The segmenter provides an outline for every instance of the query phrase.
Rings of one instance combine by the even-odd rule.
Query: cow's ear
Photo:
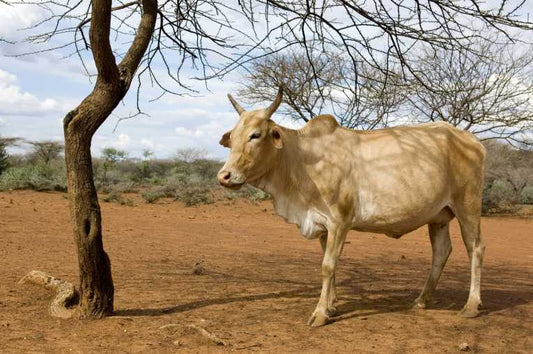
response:
[[[278,149],[279,149],[283,148],[284,142],[283,144],[283,139],[282,132],[280,128],[276,126],[275,126],[271,129],[271,133],[270,133],[272,140],[274,146]]]
[[[231,142],[230,137],[231,131],[227,131],[229,132],[224,133],[222,137],[219,142],[219,144],[225,147],[230,148],[231,146]]]

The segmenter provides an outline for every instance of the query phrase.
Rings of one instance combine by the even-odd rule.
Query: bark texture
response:
[[[129,86],[150,41],[154,28],[157,12],[157,0],[143,0],[141,4],[143,10],[141,20],[134,41],[121,63],[117,65],[109,40],[111,15],[111,0],[93,0],[92,17],[89,36],[93,55],[98,74],[94,89],[81,103],[77,108],[67,114],[64,120],[65,152],[67,171],[67,182],[73,231],[78,253],[80,283],[79,287],[80,299],[80,318],[100,318],[113,313],[114,288],[112,279],[110,260],[103,247],[102,236],[101,214],[94,182],[90,149],[93,135],[127,93]]]

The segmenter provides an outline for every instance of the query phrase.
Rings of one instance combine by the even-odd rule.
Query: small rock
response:
[[[181,346],[182,343],[178,340],[174,340],[176,341],[173,341],[173,344],[176,346]]]
[[[206,269],[202,266],[202,261],[195,263],[194,268],[193,266],[192,274],[197,275],[203,275],[207,273]]]
[[[469,347],[468,343],[464,342],[459,345],[459,350],[462,351],[470,351],[470,345]]]

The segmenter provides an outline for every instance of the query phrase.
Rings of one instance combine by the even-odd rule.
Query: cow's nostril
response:
[[[228,180],[230,179],[231,175],[230,171],[229,173],[228,171],[223,177],[223,179],[227,181]]]

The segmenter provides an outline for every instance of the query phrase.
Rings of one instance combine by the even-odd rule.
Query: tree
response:
[[[7,151],[7,145],[4,141],[0,140],[0,176],[9,166],[9,155]]]
[[[496,141],[488,141],[484,143],[488,151],[485,175],[487,185],[492,185],[497,180],[505,181],[511,188],[513,193],[514,198],[513,202],[517,203],[521,194],[528,185],[533,185],[533,151],[525,149],[520,150]]]
[[[128,155],[129,154],[125,151],[110,147],[109,147],[102,149],[102,158],[104,161],[104,163],[108,163],[111,166],[115,165],[116,163],[124,160],[127,159]]]
[[[110,147],[102,149],[103,170],[102,182],[106,184],[108,183],[108,178],[107,174],[109,170],[110,170],[119,162],[124,160],[128,157],[128,153],[125,151]]]
[[[63,150],[63,145],[61,142],[53,141],[33,141],[28,144],[32,145],[32,152],[31,154],[33,159],[41,161],[47,164],[52,161],[58,158],[60,154]]]
[[[283,54],[276,54],[253,61],[238,93],[254,103],[274,102],[279,85],[284,87],[285,113],[292,119],[306,122],[322,113],[332,113],[342,126],[349,128],[371,129],[389,123],[389,116],[398,109],[404,97],[398,85],[392,83],[401,79],[398,73],[392,74],[392,70],[385,74],[364,62],[359,63],[357,74],[347,59],[337,55],[331,56],[308,55],[304,52],[291,51]],[[356,87],[351,85],[358,76]],[[313,63],[314,68],[308,64],[310,59]]]
[[[18,142],[22,140],[22,139],[14,137],[10,138],[4,138],[0,137],[0,175],[8,168],[9,168],[11,164],[10,161],[10,157],[8,152],[7,149],[9,146],[17,145]]]
[[[435,121],[445,121],[457,127],[470,131],[483,140],[494,139],[503,139],[515,146],[533,143],[528,133],[533,133],[533,48],[526,46],[520,49],[507,39],[496,35],[490,40],[474,37],[467,50],[463,48],[456,48],[449,50],[438,48],[426,49],[413,65],[416,75],[424,81],[423,87],[413,75],[408,80],[407,109],[415,113],[412,118],[420,122]]]
[[[238,6],[230,6],[218,0],[171,0],[159,3],[155,0],[121,1],[113,8],[111,0],[99,0],[62,3],[50,0],[29,1],[50,12],[50,17],[41,22],[39,26],[50,26],[43,32],[29,37],[35,43],[46,43],[57,37],[62,43],[41,50],[64,50],[70,43],[82,60],[86,60],[83,49],[90,50],[96,69],[94,90],[64,118],[65,153],[70,207],[78,256],[80,279],[80,318],[98,318],[112,313],[114,292],[109,259],[103,248],[100,209],[94,184],[90,147],[93,135],[128,92],[136,74],[138,78],[137,96],[143,81],[161,89],[161,95],[180,92],[175,87],[190,88],[181,76],[186,63],[199,70],[201,79],[219,78],[258,57],[293,47],[300,48],[309,54],[310,45],[321,47],[321,53],[343,54],[349,57],[355,73],[353,87],[359,82],[358,65],[363,61],[380,71],[385,77],[389,76],[388,58],[394,53],[405,70],[411,70],[405,55],[418,43],[428,43],[433,46],[461,46],[476,22],[488,23],[503,30],[510,28],[531,29],[533,24],[516,13],[524,5],[512,6],[503,1],[495,7],[475,2],[467,3],[423,1],[415,0],[411,3],[374,1],[363,3],[341,0],[325,0],[319,3],[300,0],[259,0],[238,2]],[[170,80],[162,81],[159,72],[165,73]],[[65,42],[63,38],[71,33],[73,40]],[[153,70],[157,62],[164,70]],[[316,72],[313,62],[308,60],[312,70]],[[85,33],[88,25],[89,29],[88,41]],[[115,40],[111,46],[111,33]]]
[[[194,148],[190,147],[192,148],[186,148],[180,149],[176,152],[175,159],[175,160],[182,161],[188,163],[192,163],[200,159],[204,159],[206,157],[207,153],[208,152],[204,149],[198,148]]]

